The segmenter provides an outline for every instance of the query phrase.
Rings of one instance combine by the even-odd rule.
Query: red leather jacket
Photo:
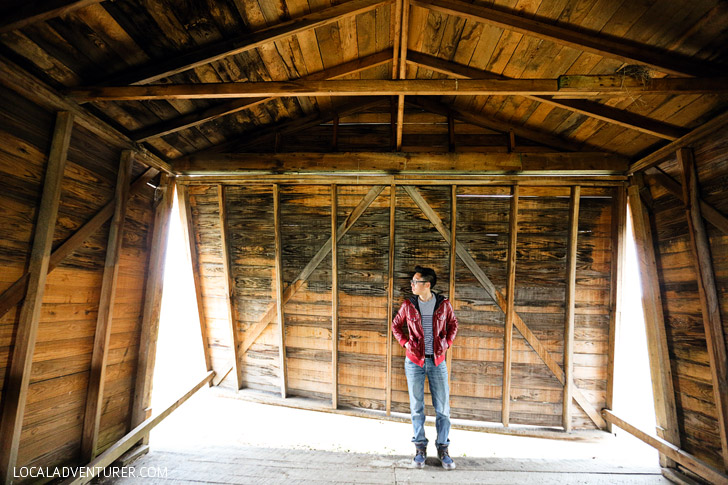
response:
[[[410,343],[409,350],[405,353],[411,361],[423,368],[425,360],[425,346],[422,322],[417,296],[413,296],[403,302],[397,314],[393,320],[391,326],[394,337],[399,341],[400,345],[404,347],[409,340]],[[452,306],[448,299],[441,295],[435,294],[436,299],[435,308],[433,314],[433,346],[435,365],[439,365],[446,358],[446,349],[444,343],[447,342],[447,348],[451,347],[458,330],[458,321],[454,314]],[[405,337],[405,326],[409,335]]]

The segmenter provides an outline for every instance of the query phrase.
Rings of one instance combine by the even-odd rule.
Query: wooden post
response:
[[[510,408],[511,369],[512,353],[512,337],[515,314],[515,280],[517,253],[518,214],[519,196],[519,185],[513,185],[511,193],[511,199],[509,219],[509,240],[507,270],[506,304],[504,334],[503,374],[502,391],[502,423],[504,427],[509,427]]]
[[[457,205],[457,185],[453,184],[451,187],[451,227],[450,248],[450,269],[449,292],[449,298],[454,310],[455,283],[456,273],[456,261],[457,243],[456,239]],[[451,379],[452,369],[452,349],[448,349],[446,360],[448,375],[448,383]]]
[[[691,148],[681,148],[676,154],[681,165],[683,180],[683,196],[696,272],[708,353],[710,362],[714,398],[721,441],[721,447],[724,469],[728,469],[728,358],[720,310],[720,298],[717,290],[712,261],[710,242],[702,216],[700,205],[698,176]]]
[[[156,207],[153,234],[151,240],[149,261],[145,291],[137,370],[136,375],[134,399],[132,411],[132,429],[148,418],[151,412],[151,399],[153,384],[153,380],[164,280],[165,261],[169,229],[169,224],[174,198],[175,179],[162,173],[159,187],[163,194]],[[145,436],[145,445],[149,437]]]
[[[673,382],[668,350],[661,293],[658,276],[656,258],[649,213],[642,201],[640,190],[642,186],[640,177],[636,177],[636,183],[629,186],[628,194],[641,277],[643,308],[645,320],[651,376],[655,406],[658,436],[679,447],[680,443]],[[675,467],[674,461],[661,454],[660,462],[663,467]]]
[[[513,129],[510,129],[508,135],[509,135],[508,142],[508,152],[511,153],[515,151],[516,149],[515,134]]]
[[[618,340],[621,320],[622,302],[623,273],[626,250],[626,187],[616,187],[612,208],[612,252],[610,288],[610,310],[608,356],[606,404],[606,409],[613,409],[614,388],[615,351]],[[607,430],[612,432],[612,424],[607,420]]]
[[[571,186],[571,193],[569,219],[569,237],[567,254],[566,303],[564,338],[564,364],[565,380],[563,394],[562,424],[566,432],[571,432],[571,405],[573,397],[573,359],[576,279],[577,244],[578,240],[578,224],[580,200],[580,186]]]
[[[195,294],[201,334],[201,340],[206,367],[208,371],[212,370],[212,363],[208,341],[207,320],[205,315],[200,276],[200,267],[195,239],[188,187],[177,183],[177,193],[179,212],[183,234],[186,243],[186,247],[188,258],[191,264]]]
[[[331,251],[332,259],[331,267],[332,281],[332,319],[331,323],[332,355],[332,408],[337,410],[338,404],[338,254],[337,219],[338,206],[337,201],[337,188],[336,184],[331,184],[331,237],[332,247]]]
[[[389,241],[388,268],[388,283],[387,296],[388,300],[387,311],[387,325],[386,329],[387,337],[387,363],[386,400],[385,407],[387,416],[391,416],[392,384],[392,359],[393,343],[391,326],[393,310],[394,272],[395,231],[396,185],[392,184],[390,188]]]
[[[63,177],[74,120],[74,116],[67,112],[59,112],[57,116],[43,187],[42,197],[39,208],[31,252],[28,272],[29,278],[24,302],[20,312],[12,357],[2,396],[4,404],[0,426],[0,470],[2,480],[8,484],[13,483],[14,471],[17,461],[21,433],[41,309],[54,235]]]
[[[285,324],[283,310],[283,283],[282,260],[282,248],[280,220],[281,216],[280,211],[280,189],[278,184],[273,184],[274,213],[275,251],[276,304],[278,325],[279,327],[279,349],[281,388],[281,398],[287,398],[287,374],[285,344]]]
[[[240,340],[237,328],[238,317],[237,317],[234,280],[232,276],[232,265],[230,251],[228,244],[226,205],[225,191],[223,185],[218,185],[219,217],[220,223],[224,286],[227,302],[226,306],[228,318],[230,325],[231,342],[233,354],[233,369],[235,370],[237,389],[241,389],[243,383],[241,353],[240,352]]]
[[[81,449],[82,458],[89,461],[95,456],[101,415],[105,377],[106,364],[113,316],[114,300],[118,273],[119,261],[123,239],[123,230],[129,196],[129,183],[135,155],[130,151],[123,151],[118,173],[115,197],[115,208],[109,233],[94,342],[90,371],[83,430]]]

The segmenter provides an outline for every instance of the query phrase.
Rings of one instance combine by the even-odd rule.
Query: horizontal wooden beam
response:
[[[419,95],[431,96],[538,95],[601,96],[618,96],[648,94],[719,94],[728,92],[728,79],[723,77],[711,78],[666,78],[643,81],[622,76],[561,76],[556,79],[461,79],[342,80],[308,81],[296,80],[282,81],[175,84],[132,86],[92,86],[68,89],[66,94],[79,101],[145,100],[164,99],[201,99],[314,96],[374,96]]]
[[[624,110],[587,100],[578,100],[556,99],[550,96],[538,96],[528,95],[524,97],[534,101],[581,114],[610,123],[651,135],[670,140],[674,140],[686,134],[688,131],[679,127]],[[407,61],[434,71],[461,78],[484,78],[489,77],[501,79],[508,79],[505,77],[445,60],[434,56],[413,51],[409,51]]]
[[[606,153],[545,152],[541,153],[389,153],[364,152],[343,152],[339,153],[255,153],[194,156],[173,165],[175,172],[184,175],[236,174],[274,173],[278,174],[319,173],[371,173],[402,174],[445,173],[449,174],[464,173],[511,173],[536,172],[545,174],[560,173],[585,174],[608,174],[623,173],[627,166],[627,161],[622,157]]]
[[[661,438],[649,434],[633,426],[617,416],[611,411],[607,409],[602,409],[602,415],[606,421],[615,425],[656,449],[662,454],[673,460],[704,479],[711,483],[728,483],[728,475],[703,462],[693,455]]]
[[[276,98],[270,97],[240,99],[210,107],[203,110],[187,114],[179,117],[144,129],[138,130],[131,134],[131,138],[139,143],[154,138],[187,129],[224,116],[248,109]],[[319,80],[332,79],[359,72],[388,63],[392,60],[392,51],[388,49],[381,52],[345,63],[338,66],[299,78],[303,80]]]
[[[390,3],[394,0],[349,0],[337,5],[304,15],[286,22],[256,32],[202,47],[166,60],[158,60],[151,64],[140,69],[135,69],[128,73],[115,76],[103,84],[144,84],[153,82],[196,67],[216,61],[228,56],[243,53],[306,31],[332,24],[344,18],[372,10],[382,5]]]
[[[640,171],[643,171],[660,163],[667,158],[674,158],[676,151],[681,148],[690,146],[710,134],[728,125],[728,110],[708,122],[701,125],[686,135],[675,141],[638,160],[630,165],[628,172],[630,175]]]
[[[3,20],[0,23],[0,33],[4,33],[23,28],[38,22],[46,21],[52,18],[60,16],[81,8],[101,2],[103,0],[31,0],[17,5],[10,11],[6,10],[0,11],[0,16]]]
[[[475,22],[485,23],[512,31],[546,40],[605,57],[619,60],[631,64],[643,64],[662,72],[687,76],[711,74],[711,70],[692,60],[675,53],[662,51],[652,47],[595,32],[558,25],[515,13],[482,5],[477,5],[459,0],[412,0],[413,5],[449,15],[454,15]]]
[[[160,413],[146,420],[137,426],[124,436],[118,441],[83,468],[87,472],[80,476],[74,477],[62,482],[63,485],[78,485],[88,483],[101,471],[110,465],[131,448],[144,437],[148,435],[150,431],[198,391],[204,387],[213,379],[215,372],[210,370],[197,384],[184,395]]]
[[[461,174],[454,175],[438,174],[405,174],[401,175],[381,174],[297,174],[264,174],[242,174],[180,175],[176,176],[176,182],[188,185],[202,185],[223,183],[230,185],[269,185],[273,183],[292,185],[302,184],[309,185],[328,185],[332,183],[363,186],[395,184],[405,186],[410,185],[419,186],[448,185],[507,186],[517,183],[522,186],[545,187],[569,187],[575,185],[586,187],[615,187],[624,185],[627,177],[620,175],[579,175],[567,177],[560,175],[535,175],[489,174],[485,175]]]

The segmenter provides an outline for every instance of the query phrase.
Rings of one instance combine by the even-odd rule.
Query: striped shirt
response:
[[[425,354],[427,355],[434,354],[433,345],[433,316],[436,300],[436,296],[433,294],[430,300],[426,302],[419,298],[418,299],[418,303],[421,315],[425,344]]]

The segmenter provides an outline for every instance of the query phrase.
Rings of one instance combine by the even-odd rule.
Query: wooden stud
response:
[[[659,451],[661,455],[667,456],[673,461],[679,463],[686,468],[704,479],[709,483],[720,484],[728,483],[728,476],[671,443],[658,437],[655,437],[631,425],[617,416],[611,410],[605,409],[601,413],[607,421],[621,428]]]
[[[607,378],[606,409],[614,409],[614,379],[616,347],[619,337],[622,315],[622,304],[623,274],[625,265],[626,247],[626,187],[616,187],[612,207],[611,250],[610,309]],[[612,432],[611,423],[607,422],[607,431]]]
[[[515,314],[515,296],[517,249],[518,219],[519,195],[519,185],[513,185],[511,192],[511,200],[509,216],[509,238],[507,270],[506,302],[504,336],[503,373],[502,392],[502,423],[505,427],[509,427],[510,409],[511,370],[512,354],[512,337]]]
[[[680,164],[683,178],[683,196],[696,272],[708,354],[710,363],[713,392],[721,444],[721,453],[724,469],[728,469],[728,356],[720,309],[720,298],[716,284],[713,266],[709,236],[706,230],[700,208],[699,187],[698,176],[692,149],[682,148],[676,153]]]
[[[151,402],[159,326],[164,280],[165,259],[169,232],[169,225],[174,199],[175,182],[173,178],[162,175],[159,188],[162,192],[162,196],[155,210],[154,227],[149,249],[149,261],[143,307],[142,321],[132,414],[131,427],[135,427],[148,418],[151,412]]]
[[[287,398],[287,373],[285,343],[285,322],[283,308],[283,279],[282,256],[281,219],[280,196],[280,189],[279,184],[273,184],[274,216],[275,250],[275,273],[276,295],[276,307],[279,332],[279,351],[281,387],[281,398]]]
[[[129,197],[129,184],[134,161],[134,152],[124,151],[121,158],[116,185],[114,214],[112,218],[109,234],[101,290],[87,394],[81,448],[82,459],[90,460],[95,456],[97,447],[105,381],[106,364],[112,324],[115,293],[118,274],[120,253],[122,249],[124,225]]]
[[[511,153],[516,151],[515,133],[514,132],[512,128],[509,130],[508,145],[508,152]]]
[[[542,39],[608,58],[617,59],[629,64],[643,64],[665,73],[692,76],[698,73],[707,73],[713,71],[675,53],[666,54],[648,46],[625,42],[619,39],[592,32],[585,32],[526,17],[483,5],[475,5],[459,0],[412,0],[414,5],[435,11],[464,18],[474,22],[485,23],[529,36],[535,36]]]
[[[386,388],[385,392],[386,396],[386,400],[385,407],[387,416],[391,416],[392,388],[392,363],[393,341],[391,328],[391,324],[393,317],[394,268],[395,234],[396,198],[396,184],[391,184],[390,189],[389,236],[388,269],[387,308],[387,325],[386,329],[387,337],[387,367]]]
[[[652,179],[662,186],[674,196],[682,201],[684,196],[682,185],[657,167],[653,170],[646,174],[646,177]],[[711,205],[707,203],[703,200],[699,199],[700,210],[703,217],[715,227],[728,236],[728,217],[725,216]]]
[[[666,334],[662,300],[649,212],[642,200],[640,192],[642,185],[638,179],[635,184],[630,185],[628,189],[630,208],[641,278],[643,307],[647,339],[658,436],[679,447],[680,440],[673,382]],[[661,464],[665,467],[674,467],[674,462],[661,455]]]
[[[491,281],[478,265],[469,253],[467,249],[462,243],[458,243],[456,249],[457,254],[488,294],[504,313],[507,306],[506,298],[496,288]],[[562,385],[565,381],[564,372],[547,349],[515,312],[514,317],[514,325]],[[436,213],[422,197],[414,186],[403,186],[407,193],[418,206],[445,240],[450,240],[450,233]],[[604,428],[606,423],[599,413],[575,385],[573,391],[573,397],[586,413],[599,428]]]
[[[339,334],[338,329],[338,250],[337,217],[338,213],[337,184],[331,184],[331,251],[332,261],[331,265],[332,283],[332,307],[331,328],[332,350],[332,408],[337,410],[338,404],[338,338]]]
[[[209,336],[207,328],[207,319],[205,315],[201,280],[200,275],[200,266],[194,234],[194,228],[188,187],[177,183],[177,194],[179,213],[188,260],[191,264],[194,288],[199,322],[202,347],[207,371],[213,370],[212,365],[211,354],[208,342]]]
[[[226,307],[228,319],[230,326],[230,340],[232,347],[233,368],[235,372],[237,389],[241,389],[243,384],[242,365],[242,353],[240,347],[240,339],[237,327],[238,318],[237,313],[237,306],[235,294],[235,285],[232,273],[233,264],[231,258],[229,243],[228,230],[225,190],[225,185],[218,185],[219,219],[220,223],[224,286],[227,302]]]
[[[571,432],[571,405],[573,397],[574,378],[573,373],[574,328],[576,290],[576,273],[579,211],[580,203],[580,186],[572,186],[569,213],[569,234],[568,238],[566,288],[564,344],[564,367],[565,379],[563,395],[562,425],[567,432]]]
[[[9,484],[13,483],[28,390],[41,309],[60,200],[61,188],[74,120],[74,115],[67,112],[57,113],[52,143],[49,155],[30,257],[27,289],[24,302],[20,312],[10,368],[5,380],[2,397],[4,402],[2,416],[0,423],[0,475],[5,483]]]
[[[179,399],[169,406],[161,413],[146,420],[137,426],[109,448],[88,464],[84,469],[87,472],[61,482],[64,485],[80,485],[90,482],[102,470],[109,466],[130,449],[141,439],[149,434],[152,429],[161,422],[188,399],[203,387],[209,384],[214,376],[214,371],[209,371],[194,387]]]
[[[111,201],[56,249],[51,253],[47,273],[49,274],[69,255],[77,249],[113,215],[115,202]],[[29,273],[26,273],[0,295],[0,317],[23,300],[29,280]],[[135,194],[159,173],[156,169],[150,168],[137,178],[130,188],[130,195]]]
[[[450,250],[450,269],[449,292],[449,297],[451,304],[454,308],[456,269],[456,264],[457,242],[456,238],[457,232],[457,185],[451,185],[451,237],[449,242]],[[453,352],[448,348],[446,362],[448,373],[448,382],[450,382],[452,373],[452,360]]]

